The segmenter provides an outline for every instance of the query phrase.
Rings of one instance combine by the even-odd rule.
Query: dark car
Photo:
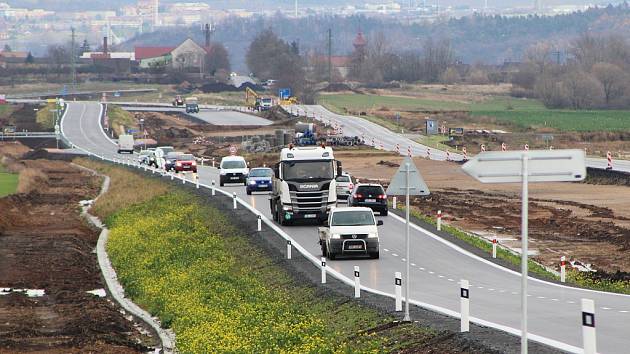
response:
[[[246,192],[249,196],[254,191],[272,191],[272,184],[273,170],[269,168],[254,168],[251,169],[247,178],[246,185]]]
[[[164,157],[165,163],[164,167],[165,171],[168,171],[175,170],[175,168],[176,162],[178,157],[184,153],[180,152],[170,152]]]
[[[182,154],[177,156],[174,168],[176,172],[188,172],[188,171],[196,173],[197,171],[197,165],[195,157],[191,154]]]
[[[384,216],[388,215],[388,210],[387,197],[383,188],[380,184],[356,184],[352,193],[348,198],[348,206],[357,206],[368,207]]]

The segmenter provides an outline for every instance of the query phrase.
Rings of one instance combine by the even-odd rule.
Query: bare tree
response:
[[[575,58],[576,62],[582,66],[582,70],[589,71],[596,62],[604,61],[605,49],[604,41],[600,38],[595,38],[588,33],[584,33],[572,43],[571,52]]]
[[[531,46],[527,49],[524,56],[525,62],[531,64],[536,70],[539,74],[543,74],[553,64],[551,56],[552,47],[549,43],[543,42]]]
[[[604,94],[604,99],[606,106],[608,106],[617,99],[623,96],[627,85],[628,75],[619,67],[613,64],[600,62],[593,65],[592,69],[592,73],[594,76],[601,84]]]
[[[564,75],[562,82],[563,87],[565,88],[570,106],[574,109],[588,109],[593,108],[599,104],[603,99],[603,88],[599,81],[589,73],[579,70],[573,70]]]
[[[214,75],[218,70],[230,71],[231,69],[229,58],[229,55],[224,45],[220,43],[213,43],[211,46],[209,51],[206,56],[205,61],[205,66],[206,72]]]

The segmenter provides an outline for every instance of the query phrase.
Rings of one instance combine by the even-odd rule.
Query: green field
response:
[[[0,197],[4,197],[11,194],[15,193],[17,189],[19,175],[17,174],[7,173],[4,168],[0,164]]]
[[[579,111],[571,110],[547,109],[538,100],[512,98],[505,96],[497,96],[481,101],[467,103],[420,99],[409,97],[399,97],[353,94],[322,95],[318,102],[338,112],[343,112],[347,109],[355,111],[377,109],[385,106],[392,111],[401,110],[440,110],[444,111],[457,110],[468,110],[473,118],[482,116],[495,117],[497,121],[527,129],[534,129],[546,127],[556,129],[560,131],[622,131],[630,129],[630,111],[606,110]],[[393,129],[385,123],[376,121],[389,129]]]

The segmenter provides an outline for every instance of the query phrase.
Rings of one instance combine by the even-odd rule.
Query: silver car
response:
[[[351,194],[354,187],[351,176],[346,173],[344,173],[336,178],[336,191],[338,199],[347,199]]]

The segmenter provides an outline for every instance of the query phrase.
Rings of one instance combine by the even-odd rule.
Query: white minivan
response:
[[[118,139],[118,154],[125,152],[133,154],[134,150],[134,140],[133,135],[130,135],[126,134],[124,135],[120,135]]]
[[[220,165],[220,186],[224,186],[224,184],[229,183],[241,183],[245,186],[247,184],[246,180],[249,173],[249,169],[244,158],[240,156],[227,156],[222,158]]]

